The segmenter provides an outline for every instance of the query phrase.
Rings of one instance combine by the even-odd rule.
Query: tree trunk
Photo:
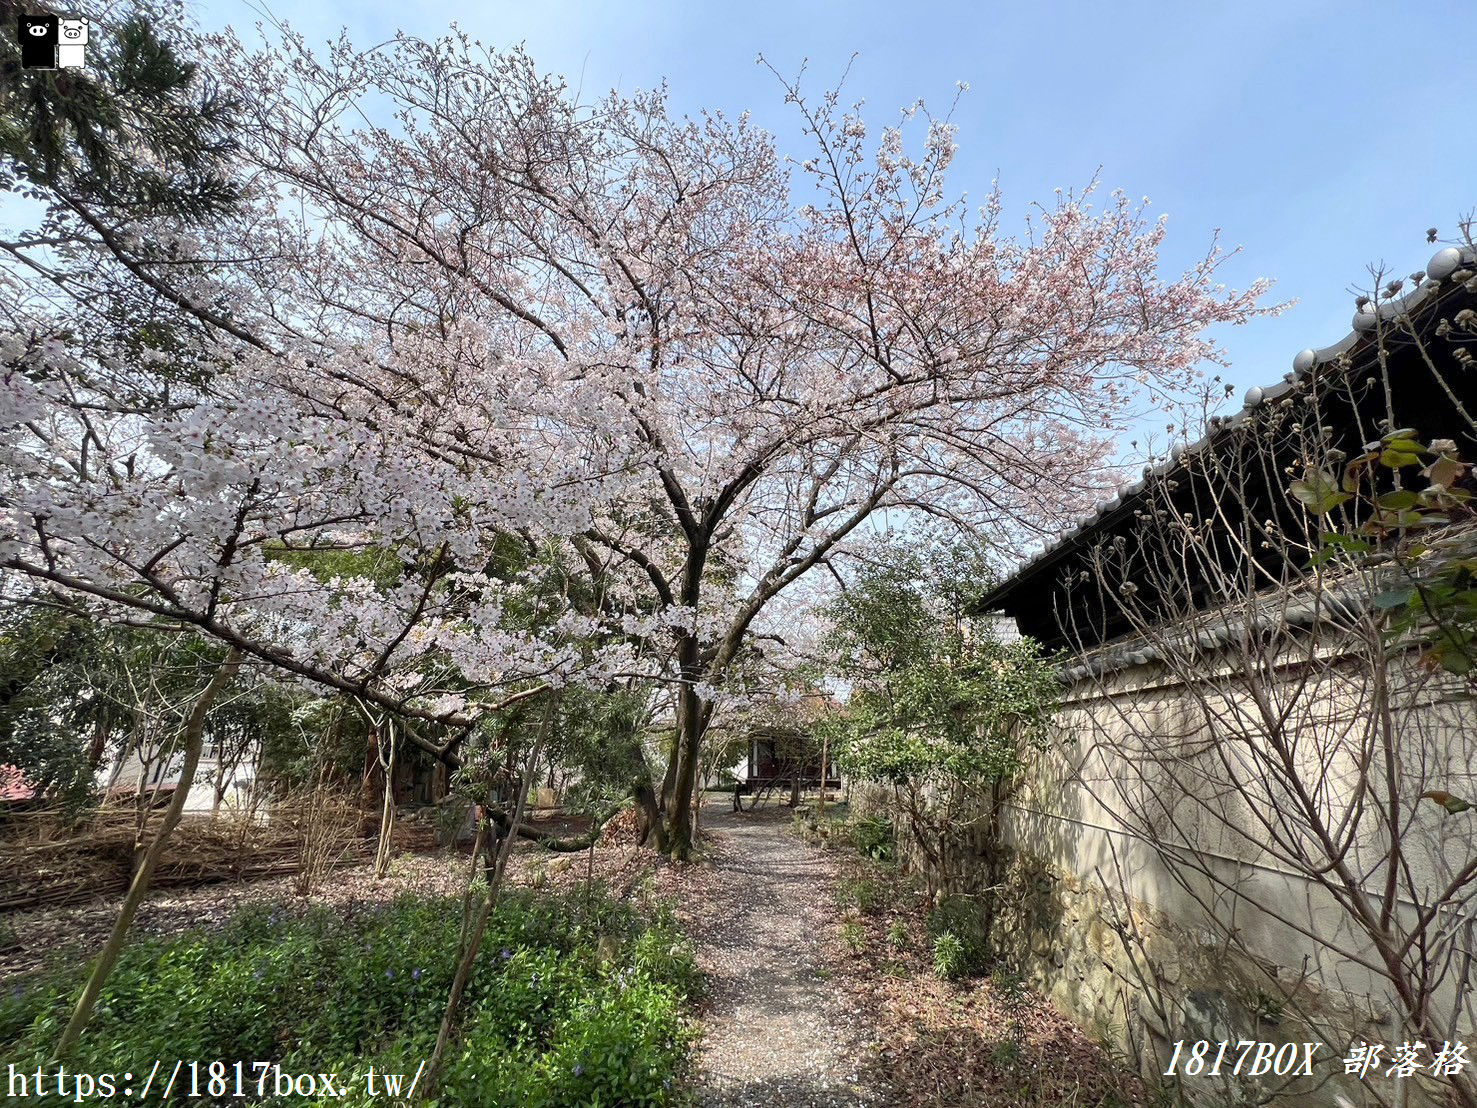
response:
[[[215,699],[236,675],[242,660],[241,652],[233,650],[197,699],[187,719],[183,737],[185,756],[178,783],[157,833],[141,856],[109,937],[99,954],[56,1049],[57,1059],[65,1058],[73,1049],[89,1021],[95,1004],[122,950],[127,933],[138,908],[149,889],[153,872],[174,829],[180,821],[201,755],[205,719]]]
[[[540,726],[534,749],[519,779],[518,790],[512,818],[507,832],[496,845],[498,849],[496,864],[488,878],[489,890],[473,924],[455,973],[436,1043],[425,1074],[424,1096],[428,1099],[434,1095],[446,1053],[454,1037],[466,986],[473,972],[490,917],[496,907],[504,873],[525,809],[529,786],[551,729],[557,703],[557,694],[551,693],[545,717]]]
[[[376,741],[376,756],[383,775],[384,783],[380,826],[373,872],[376,879],[383,879],[387,874],[391,857],[396,811],[394,795],[394,778],[396,766],[396,747],[393,721],[387,718],[383,724],[384,742],[379,741],[380,728],[373,731]]]
[[[476,821],[477,829],[471,855],[466,889],[464,890],[462,919],[458,943],[458,950],[465,950],[473,918],[474,886],[479,860],[482,856],[491,823],[479,806],[479,817]]]
[[[676,654],[679,678],[676,709],[676,726],[663,784],[661,804],[666,820],[666,849],[673,861],[689,860],[694,841],[691,820],[691,805],[699,764],[700,743],[707,718],[697,684],[708,676],[711,659],[705,664],[702,643],[692,630],[680,633]],[[699,532],[688,530],[689,550],[683,566],[679,599],[684,606],[696,609],[701,602],[704,571],[712,535],[710,529]]]
[[[454,975],[434,1049],[427,1066],[424,1089],[428,1098],[436,1089],[445,1055],[453,1039],[466,986],[475,967],[475,963],[487,925],[498,899],[496,886],[491,886],[466,936],[465,944]],[[516,837],[510,834],[499,840],[494,837],[490,848],[497,850],[499,859]],[[521,798],[526,795],[527,781],[520,786],[520,804],[515,812],[514,829],[522,809]],[[494,877],[498,871],[498,866],[491,867]]]
[[[1006,862],[1002,831],[1001,815],[1007,792],[1007,783],[1002,777],[996,777],[990,782],[989,797],[989,809],[984,829],[984,847],[988,893],[983,899],[983,933],[993,952],[996,940],[994,931],[1005,878]]]
[[[644,846],[650,840],[658,851],[665,853],[667,848],[665,829],[662,822],[662,814],[657,795],[648,781],[637,781],[632,792],[637,805],[639,820],[639,843]]]
[[[666,807],[666,851],[674,861],[689,861],[694,842],[691,821],[691,805],[697,773],[702,733],[703,713],[700,698],[689,682],[684,684],[679,696],[677,748],[673,788]]]
[[[102,762],[106,751],[109,734],[109,726],[104,716],[100,715],[95,722],[93,737],[89,748],[88,761],[89,767],[95,771]]]
[[[667,763],[660,790],[656,795],[657,812],[665,813],[676,790],[677,769],[681,754],[682,730],[680,722],[673,732],[672,740],[669,746]]]

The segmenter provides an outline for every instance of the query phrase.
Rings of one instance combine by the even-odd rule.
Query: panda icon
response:
[[[57,48],[59,44],[59,18],[54,15],[20,15],[19,20],[19,36],[23,68],[48,70],[57,68]]]

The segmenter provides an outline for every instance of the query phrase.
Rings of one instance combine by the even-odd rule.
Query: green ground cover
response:
[[[431,1053],[455,962],[463,911],[457,900],[406,896],[391,903],[336,912],[324,908],[297,915],[285,906],[253,906],[240,910],[221,929],[139,940],[126,949],[77,1052],[68,1061],[68,1072],[146,1071],[153,1059],[199,1059],[202,1092],[210,1060],[226,1063],[227,1082],[235,1082],[235,1061],[271,1060],[287,1073],[334,1072],[349,1097],[322,1097],[319,1103],[366,1104],[366,1071],[412,1074]],[[644,915],[627,903],[584,893],[510,893],[494,915],[467,1001],[461,1048],[447,1067],[437,1103],[444,1105],[661,1105],[680,1100],[691,1035],[688,1007],[699,981],[688,945],[667,914]],[[0,998],[0,1053],[19,1070],[55,1067],[47,1060],[86,970],[82,957],[62,950],[45,971],[6,986]]]

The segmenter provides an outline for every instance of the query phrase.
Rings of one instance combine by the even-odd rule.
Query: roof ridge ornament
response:
[[[1446,279],[1460,267],[1463,259],[1463,251],[1455,247],[1448,247],[1439,251],[1431,258],[1426,267],[1426,273],[1428,277],[1438,282]]]

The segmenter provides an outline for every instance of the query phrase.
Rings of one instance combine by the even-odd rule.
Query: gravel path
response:
[[[834,890],[835,868],[823,852],[804,843],[789,830],[789,810],[734,814],[716,804],[704,809],[704,845],[712,862],[688,925],[698,946],[698,961],[710,980],[698,1059],[700,1103],[706,1106],[776,1105],[825,1107],[880,1103],[862,1087],[861,1072],[872,1042],[871,1021],[853,1009],[832,974],[838,944]]]

